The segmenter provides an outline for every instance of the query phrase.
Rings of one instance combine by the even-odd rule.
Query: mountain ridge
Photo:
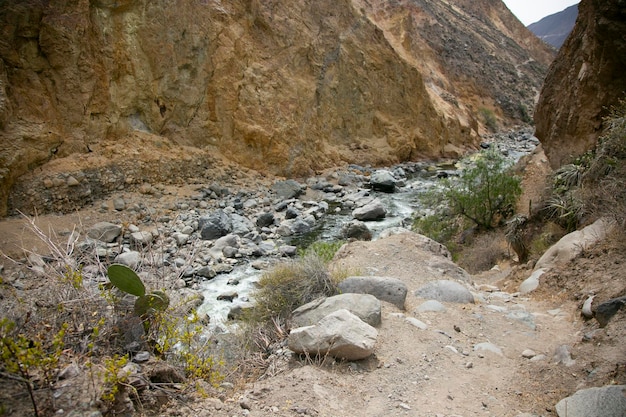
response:
[[[576,21],[578,13],[578,5],[573,5],[560,12],[547,16],[536,22],[528,25],[528,29],[545,42],[557,49],[561,47],[572,30]]]

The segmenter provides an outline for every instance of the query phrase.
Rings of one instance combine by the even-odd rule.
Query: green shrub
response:
[[[513,214],[515,204],[521,193],[520,180],[517,176],[512,175],[504,157],[495,151],[489,150],[480,153],[474,165],[464,170],[458,179],[445,182],[445,197],[453,214],[463,216],[477,225],[479,229],[488,230],[501,223],[508,217]]]
[[[248,319],[259,322],[269,322],[273,319],[284,320],[290,318],[292,311],[300,306],[323,296],[331,296],[337,294],[337,282],[330,273],[323,258],[315,254],[309,254],[296,260],[279,264],[262,276],[259,282],[259,289],[254,293],[255,306],[252,310]]]
[[[485,125],[490,131],[495,132],[496,132],[498,128],[497,121],[495,114],[491,109],[485,108],[483,107],[479,109],[479,113],[480,113],[483,119],[483,121]]]
[[[313,243],[303,250],[298,249],[298,255],[301,257],[305,257],[311,255],[317,256],[326,264],[330,263],[336,253],[343,245],[345,241],[340,240],[331,242],[323,241],[318,241]]]
[[[440,213],[425,216],[420,218],[416,218],[413,223],[412,228],[415,232],[426,236],[444,245],[449,246],[455,236],[459,233],[460,229],[459,225],[455,218]]]

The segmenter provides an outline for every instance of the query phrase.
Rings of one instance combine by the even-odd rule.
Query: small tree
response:
[[[481,229],[490,229],[514,213],[515,204],[521,193],[520,179],[509,171],[509,165],[503,156],[493,150],[488,150],[480,153],[474,165],[464,170],[458,179],[451,180],[446,183],[445,195],[449,205],[454,214],[463,216],[475,223]]]

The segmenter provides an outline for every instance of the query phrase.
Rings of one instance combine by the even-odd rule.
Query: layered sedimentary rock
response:
[[[626,8],[621,0],[582,0],[579,6],[579,13],[574,29],[560,50],[547,75],[535,113],[536,135],[541,141],[551,164],[555,168],[569,162],[594,147],[601,131],[603,118],[620,97],[624,97],[626,89]]]
[[[37,180],[31,170],[45,165],[42,175],[66,164],[53,163],[71,157],[70,167],[95,169],[135,159],[140,173],[142,163],[153,173],[162,172],[157,165],[171,166],[182,155],[194,161],[220,154],[244,166],[286,176],[307,175],[318,169],[346,162],[388,164],[404,160],[454,155],[477,144],[482,125],[480,110],[485,108],[506,124],[521,120],[538,87],[551,55],[534,44],[533,37],[497,0],[437,2],[410,0],[394,2],[347,0],[242,1],[96,0],[52,1],[32,0],[0,3],[0,148],[0,214],[5,214],[12,184]],[[114,180],[130,185],[141,181],[139,173]],[[109,188],[102,184],[91,184],[89,190]],[[38,193],[27,204],[37,205]]]

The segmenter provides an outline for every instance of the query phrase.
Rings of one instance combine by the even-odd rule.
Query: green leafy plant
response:
[[[138,297],[135,302],[134,309],[135,314],[141,317],[153,316],[156,311],[165,311],[169,305],[169,297],[163,291],[157,290],[146,293],[146,289],[143,283],[137,274],[127,266],[119,264],[113,264],[108,267],[107,274],[112,284],[120,290],[127,293]]]
[[[153,342],[156,351],[169,361],[177,362],[184,368],[186,376],[195,379],[204,379],[215,386],[225,378],[219,369],[223,366],[223,362],[215,357],[210,350],[211,343],[204,336],[204,327],[196,310],[184,317],[176,316],[165,311],[156,312],[150,336]]]
[[[35,375],[41,376],[44,383],[50,385],[54,380],[56,368],[65,346],[64,341],[67,324],[63,324],[60,330],[44,345],[45,338],[40,337],[35,340],[22,333],[14,322],[4,317],[0,321],[0,350],[1,368],[13,379],[25,384],[36,416],[41,414],[35,396],[35,390],[34,381]]]
[[[445,189],[444,193],[449,206],[453,214],[463,216],[477,225],[479,229],[488,230],[501,223],[508,217],[513,214],[515,204],[521,193],[520,178],[509,173],[509,165],[503,156],[493,150],[487,150],[479,154],[474,165],[465,169],[457,179],[448,180],[444,184]]]

